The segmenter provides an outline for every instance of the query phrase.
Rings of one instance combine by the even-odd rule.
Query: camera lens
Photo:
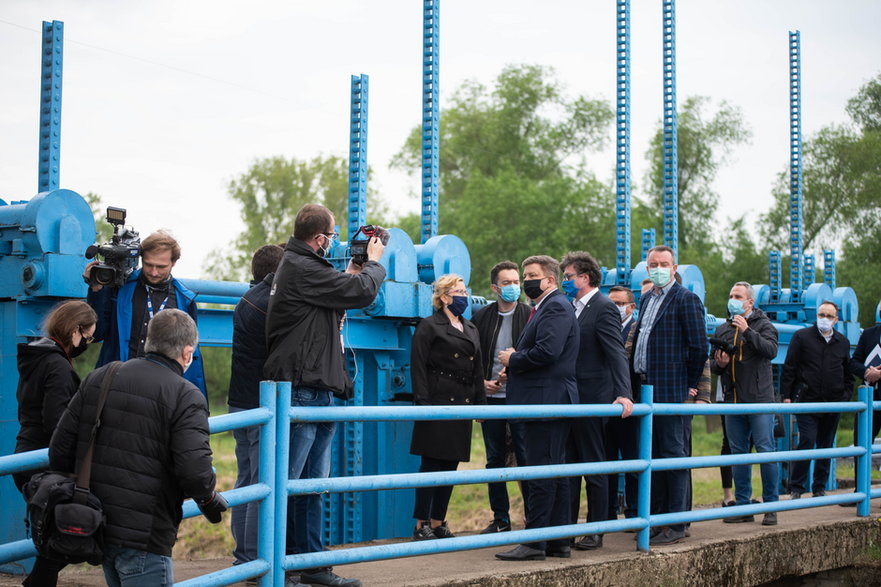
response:
[[[113,267],[97,266],[92,269],[92,276],[95,282],[100,285],[105,286],[112,284],[115,278],[116,271]]]

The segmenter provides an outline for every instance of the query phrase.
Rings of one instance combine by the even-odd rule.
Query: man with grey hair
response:
[[[186,313],[177,309],[165,309],[149,322],[145,344],[146,356],[104,366],[87,375],[64,413],[53,436],[49,449],[50,467],[56,471],[73,472],[78,469],[86,453],[105,375],[114,364],[119,366],[111,382],[94,444],[90,489],[101,500],[106,518],[104,533],[104,575],[109,586],[170,585],[174,583],[171,556],[181,518],[181,505],[185,498],[192,497],[209,521],[217,524],[227,507],[224,498],[216,492],[209,437],[207,404],[200,390],[182,376],[192,362],[198,339],[195,321]]]
[[[763,311],[755,307],[755,294],[751,284],[740,281],[732,287],[729,294],[728,309],[731,318],[716,329],[715,337],[720,343],[715,345],[710,370],[720,375],[725,403],[774,403],[775,397],[771,361],[777,355],[778,343],[777,330]],[[757,452],[771,452],[775,451],[774,434],[775,414],[725,415],[725,426],[732,454],[750,453],[750,441],[755,445]],[[752,465],[735,465],[733,469],[736,505],[750,504],[752,493]],[[763,493],[764,503],[778,501],[778,466],[775,462],[760,465]],[[725,518],[726,523],[754,522],[752,514]],[[764,514],[762,525],[777,525],[776,511]]]

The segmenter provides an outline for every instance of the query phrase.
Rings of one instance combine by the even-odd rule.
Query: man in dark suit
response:
[[[636,321],[633,315],[636,306],[634,293],[630,288],[623,286],[612,286],[609,291],[608,298],[615,303],[620,315],[621,323],[621,337],[623,342],[626,342],[631,329]]]
[[[579,251],[569,253],[562,259],[563,275],[562,289],[574,305],[579,331],[579,349],[576,364],[576,372],[579,404],[619,404],[623,406],[622,418],[629,416],[632,409],[629,369],[621,334],[621,319],[616,304],[600,292],[601,270],[591,254]],[[606,418],[592,417],[573,420],[567,448],[567,463],[600,462],[606,460],[605,446]],[[607,520],[608,508],[608,480],[606,475],[585,476],[588,509],[587,523]],[[577,523],[580,501],[581,477],[569,478],[571,523]],[[574,545],[579,550],[593,550],[602,547],[603,538],[601,534],[586,535]]]
[[[676,260],[670,247],[660,245],[650,249],[647,259],[647,268],[654,287],[642,297],[633,345],[632,363],[634,385],[648,384],[653,386],[653,395],[655,403],[682,403],[688,398],[697,396],[698,388],[708,354],[703,305],[697,295],[677,283],[674,278],[677,270]],[[687,457],[691,422],[688,416],[658,416],[653,419],[653,458]],[[656,514],[683,511],[687,510],[687,497],[689,474],[688,470],[653,472],[651,513]],[[673,544],[685,538],[685,524],[676,524],[664,529],[656,529],[650,543],[654,545]]]
[[[868,385],[873,387],[873,401],[881,401],[881,364],[879,360],[881,356],[881,324],[863,330],[849,364],[850,372],[857,378],[859,385]],[[881,412],[874,410],[872,418],[872,442],[877,437],[881,428]],[[854,446],[857,442],[858,428],[858,418],[854,420]],[[861,473],[857,467],[855,471],[855,479],[858,488]],[[857,504],[840,504],[844,506],[853,506]]]
[[[573,404],[578,402],[575,369],[579,337],[573,306],[558,289],[559,264],[550,256],[532,256],[523,261],[524,292],[535,304],[530,318],[513,348],[499,352],[499,360],[505,366],[508,378],[507,404]],[[529,498],[526,504],[526,529],[564,525],[569,522],[569,486],[567,478],[560,478],[529,481]],[[526,466],[563,464],[565,460],[565,445],[570,423],[559,420],[528,420],[524,424]],[[546,555],[566,558],[571,555],[567,538],[525,544],[495,556],[502,560],[544,560]]]

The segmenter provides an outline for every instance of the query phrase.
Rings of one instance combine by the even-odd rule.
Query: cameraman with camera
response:
[[[112,217],[112,212],[120,209],[108,209],[108,220],[117,227],[113,243],[89,249],[87,255],[99,254],[105,257],[106,265],[93,260],[86,266],[83,277],[89,287],[86,301],[95,310],[98,320],[93,340],[103,343],[96,368],[113,361],[145,356],[145,343],[148,325],[151,319],[162,310],[176,308],[186,312],[195,322],[197,309],[194,294],[170,274],[181,253],[180,245],[171,235],[160,230],[145,238],[139,246],[142,269],[133,270],[137,257],[133,254],[138,244],[137,233],[128,229],[120,231],[125,213],[123,209],[121,219]],[[194,354],[193,363],[183,376],[207,395],[200,352],[197,345]]]
[[[777,355],[778,343],[777,331],[766,314],[755,306],[755,292],[748,282],[737,282],[730,290],[728,308],[731,318],[716,329],[715,336],[710,340],[714,347],[710,369],[721,377],[725,403],[773,403],[775,398],[771,360]],[[771,413],[766,414],[726,415],[725,426],[732,454],[745,454],[750,452],[750,439],[754,444],[758,453],[775,451],[774,434],[775,415]],[[752,465],[735,465],[733,469],[736,505],[749,505],[752,495]],[[778,466],[775,462],[760,465],[764,503],[778,502]],[[741,523],[754,521],[754,515],[726,517],[725,523]],[[777,525],[776,511],[764,514],[762,525]]]

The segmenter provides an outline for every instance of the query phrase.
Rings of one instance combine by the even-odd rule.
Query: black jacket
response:
[[[269,273],[262,281],[253,283],[251,288],[244,294],[235,309],[233,319],[232,354],[228,401],[229,406],[244,409],[251,409],[259,407],[259,384],[263,377],[263,369],[268,353],[266,341],[266,320],[270,289],[275,273]]]
[[[576,373],[580,403],[611,404],[618,396],[632,399],[630,371],[627,357],[622,339],[620,314],[615,303],[597,290],[590,299],[577,318],[580,342],[576,363]]]
[[[80,381],[65,351],[54,340],[42,338],[32,342],[19,344],[17,358],[19,377],[16,395],[20,428],[16,441],[15,453],[18,453],[47,448],[53,433],[65,409],[79,386]],[[14,481],[19,488],[29,479],[33,472],[14,474]]]
[[[849,369],[852,375],[858,379],[860,385],[865,384],[864,377],[866,369],[865,360],[869,355],[881,342],[881,324],[865,329],[861,334],[849,364]],[[874,393],[875,401],[881,401],[881,379],[874,384]]]
[[[498,311],[498,303],[494,302],[472,314],[472,320],[479,333],[482,364],[485,380],[489,380],[492,375],[492,370],[494,363],[494,355],[498,334],[502,321]],[[522,302],[517,302],[512,317],[512,348],[529,318],[530,307]]]
[[[805,402],[830,401],[846,401],[850,398],[853,387],[853,380],[849,367],[849,342],[844,335],[835,330],[828,344],[815,324],[794,332],[790,342],[781,375],[780,388],[783,399],[795,400],[794,393],[798,384],[803,384],[798,401]]]
[[[778,333],[770,320],[762,310],[754,308],[747,319],[748,329],[742,333],[729,321],[721,325],[715,330],[715,337],[720,338],[733,345],[737,351],[724,369],[719,367],[712,356],[710,362],[712,372],[720,375],[723,388],[724,401],[730,403],[773,403],[775,399],[772,365],[771,361],[776,357],[778,350]]]
[[[469,405],[486,403],[478,333],[474,324],[462,318],[463,332],[450,325],[449,319],[441,309],[432,315],[422,320],[417,327],[412,340],[410,373],[414,402],[418,405]],[[410,453],[442,460],[465,461],[470,460],[470,446],[472,426],[472,420],[454,421],[419,421],[414,423]]]
[[[277,381],[290,381],[295,386],[304,386],[332,391],[337,397],[348,399],[352,397],[353,385],[344,367],[344,357],[340,339],[340,326],[345,310],[366,307],[372,303],[386,274],[385,268],[375,261],[367,261],[358,276],[338,271],[325,259],[317,255],[309,245],[292,237],[287,244],[270,291],[266,332],[269,354],[264,367],[264,377]]]
[[[149,353],[146,358],[131,359],[123,364],[116,374],[106,401],[94,449],[91,478],[91,491],[101,500],[107,520],[104,539],[110,544],[170,556],[182,515],[181,505],[184,498],[207,499],[216,486],[209,441],[207,404],[199,388],[182,378],[182,369],[178,363],[160,355]],[[87,376],[62,417],[48,449],[51,469],[75,473],[87,448],[106,366],[94,371]]]

